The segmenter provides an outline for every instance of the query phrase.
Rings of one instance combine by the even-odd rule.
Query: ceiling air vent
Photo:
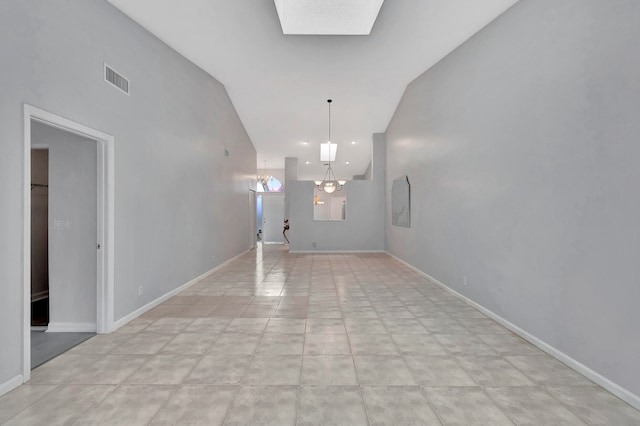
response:
[[[105,63],[104,66],[104,75],[105,81],[113,86],[127,95],[129,95],[129,80],[117,72],[115,70]]]

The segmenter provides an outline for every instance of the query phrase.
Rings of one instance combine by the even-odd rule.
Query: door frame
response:
[[[257,193],[254,189],[249,189],[249,200],[250,222],[250,245],[249,249],[252,250],[257,247]]]
[[[279,229],[282,229],[282,220],[284,220],[285,206],[285,194],[282,192],[265,192],[259,194],[263,196],[262,199],[262,224],[261,224],[263,232],[262,231],[263,244],[267,244],[284,245],[285,243],[284,237],[282,235],[282,241],[267,241],[266,238],[267,234],[266,231],[266,227],[264,226],[265,214],[265,200],[271,198],[277,198],[282,200],[283,216],[280,222]],[[276,233],[280,239],[281,232]]]
[[[27,382],[31,375],[31,346],[30,329],[31,321],[30,315],[31,305],[31,223],[30,219],[31,211],[30,185],[31,181],[31,123],[34,121],[97,141],[97,243],[100,247],[96,247],[97,265],[97,309],[96,328],[98,333],[107,333],[112,331],[114,322],[114,251],[115,230],[114,226],[115,214],[114,202],[115,188],[114,166],[115,140],[113,136],[25,103],[24,108],[24,117],[23,212],[23,254],[22,258],[23,274],[23,362],[22,371],[23,381]]]

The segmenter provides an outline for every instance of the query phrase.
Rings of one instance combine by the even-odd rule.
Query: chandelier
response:
[[[342,190],[347,181],[343,180],[337,180],[334,173],[330,163],[326,163],[327,169],[324,176],[323,180],[318,180],[314,181],[315,185],[318,190],[323,191],[327,193],[331,193]]]
[[[337,180],[332,168],[331,167],[331,163],[332,159],[335,160],[335,156],[337,145],[331,143],[331,105],[332,99],[327,100],[329,112],[329,138],[326,145],[327,149],[323,149],[325,144],[322,144],[321,149],[321,161],[325,160],[329,162],[325,163],[327,167],[323,180],[314,180],[317,189],[327,193],[331,193],[342,190],[347,181],[343,180]],[[323,153],[328,153],[326,158]]]
[[[272,176],[267,175],[267,170],[266,159],[264,162],[264,171],[263,175],[259,175],[258,178],[258,184],[262,186],[264,192],[269,192],[268,185],[269,180]]]

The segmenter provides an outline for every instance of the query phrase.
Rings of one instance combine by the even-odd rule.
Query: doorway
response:
[[[31,368],[35,367],[55,357],[95,334],[97,327],[97,215],[97,141],[33,120],[31,124],[31,163],[31,226],[31,318]]]
[[[284,238],[282,233],[283,227],[285,207],[284,202],[284,193],[264,193],[262,196],[262,220],[263,242],[269,244],[284,244]]]
[[[31,329],[38,328],[44,330],[48,326],[49,320],[49,263],[48,254],[49,228],[48,213],[49,209],[48,188],[49,152],[48,148],[31,149],[31,260]]]
[[[24,382],[29,381],[32,364],[31,348],[32,298],[43,300],[48,296],[48,317],[41,321],[48,323],[47,330],[53,334],[72,332],[106,333],[113,328],[114,183],[114,137],[29,105],[25,105],[24,110],[23,249],[23,357],[22,377]],[[32,184],[46,185],[46,213],[42,210],[45,198],[41,192],[39,199],[32,199]],[[43,151],[47,152],[46,183],[38,182],[43,179]],[[38,267],[34,269],[32,282],[32,253],[38,257]],[[82,159],[69,157],[72,150],[75,155],[81,151]],[[64,288],[70,283],[80,284],[76,289]],[[42,333],[34,344],[43,346]],[[45,342],[46,350],[56,352]],[[32,285],[38,285],[38,291],[32,291]],[[75,208],[64,211],[65,205]],[[84,204],[75,203],[82,197]],[[42,192],[45,186],[35,186]],[[48,289],[41,288],[48,281]],[[67,141],[60,146],[59,140]]]
[[[256,248],[257,234],[257,219],[256,191],[252,190],[249,190],[249,249],[252,250]]]

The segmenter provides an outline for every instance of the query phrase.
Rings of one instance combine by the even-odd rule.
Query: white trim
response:
[[[426,278],[446,291],[460,299],[519,336],[551,356],[584,376],[635,408],[640,410],[640,396],[638,396],[588,367],[561,351],[550,345],[502,317],[467,297],[459,293],[448,286],[412,265],[387,251],[388,255]]]
[[[11,379],[1,384],[0,385],[0,396],[1,396],[5,394],[18,387],[24,383],[23,376],[21,375],[17,375]]]
[[[388,253],[384,250],[290,250],[290,254],[357,254],[359,253],[363,254],[370,253],[376,254],[374,253]]]
[[[82,323],[54,322],[50,322],[46,331],[46,332],[50,333],[69,332],[97,332],[97,327],[96,323]]]
[[[99,333],[110,332],[113,326],[113,312],[114,300],[115,214],[114,198],[115,192],[114,160],[115,156],[115,137],[27,104],[24,104],[23,139],[24,158],[23,171],[23,252],[22,260],[23,268],[23,353],[22,378],[24,382],[29,381],[31,372],[30,339],[30,274],[31,238],[30,219],[31,203],[30,198],[31,166],[31,124],[32,120],[97,141],[98,219],[98,241],[102,247],[97,252],[97,323],[95,327]]]
[[[172,297],[195,284],[205,277],[227,265],[238,258],[252,250],[246,250],[241,253],[233,257],[221,264],[193,279],[183,284],[177,288],[150,302],[131,313],[114,322],[112,331],[114,331],[157,306]]]

